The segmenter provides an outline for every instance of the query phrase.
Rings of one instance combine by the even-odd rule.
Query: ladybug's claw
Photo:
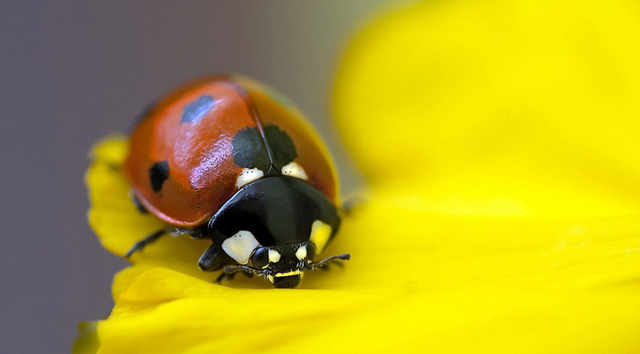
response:
[[[234,278],[235,274],[230,274],[223,272],[216,278],[215,283],[219,284],[225,279],[231,280]]]
[[[240,265],[234,265],[230,266],[223,267],[223,271],[219,277],[215,281],[215,283],[220,284],[222,280],[227,279],[232,280],[237,272],[241,272],[249,278],[253,277],[255,275],[259,275],[264,276],[264,272],[260,270],[251,267]]]

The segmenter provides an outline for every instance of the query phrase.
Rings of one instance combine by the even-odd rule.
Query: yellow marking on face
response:
[[[275,274],[275,277],[284,277],[289,276],[302,274],[302,271],[298,270],[294,270],[286,273],[279,273]]]
[[[276,277],[278,277],[277,278],[290,276],[295,275],[300,275],[300,277],[301,279],[304,275],[303,271],[299,270],[295,270],[285,273],[278,273],[274,275],[267,275],[267,279],[273,284]]]
[[[327,244],[332,232],[332,228],[328,225],[319,220],[313,222],[311,229],[310,241],[316,245],[317,253],[321,253]]]

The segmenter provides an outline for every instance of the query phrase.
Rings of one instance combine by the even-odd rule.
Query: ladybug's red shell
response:
[[[238,165],[238,155],[234,161],[234,140],[238,134],[254,131],[263,137],[259,144],[267,145],[270,157],[279,155],[277,144],[272,144],[265,133],[265,129],[280,132],[289,137],[295,147],[295,163],[304,169],[309,183],[319,190],[335,205],[338,192],[335,169],[328,153],[318,136],[295,108],[284,106],[269,95],[273,91],[244,77],[220,76],[200,80],[170,94],[152,109],[133,132],[130,142],[130,152],[125,164],[125,170],[135,195],[146,209],[169,224],[186,228],[199,226],[208,220],[238,189],[236,182],[244,166]],[[269,174],[279,174],[282,167],[272,161]]]

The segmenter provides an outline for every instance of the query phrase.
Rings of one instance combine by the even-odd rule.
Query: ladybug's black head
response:
[[[263,274],[272,284],[278,288],[293,288],[298,285],[303,274],[303,270],[309,266],[313,261],[315,257],[315,246],[312,242],[308,242],[293,243],[267,247],[261,247],[255,250],[251,258],[251,265],[255,268],[263,270]]]
[[[255,249],[250,259],[250,265],[239,265],[225,266],[224,271],[228,274],[232,274],[236,272],[242,272],[266,277],[276,288],[294,288],[299,285],[304,269],[313,270],[324,266],[328,263],[337,260],[348,260],[351,256],[347,254],[330,257],[318,262],[314,262],[316,248],[313,242],[307,241],[305,242],[295,243],[266,247],[261,246]]]
[[[225,203],[209,222],[207,232],[227,256],[238,264],[224,268],[227,273],[242,272],[263,276],[278,288],[292,288],[298,285],[304,269],[315,269],[319,263],[313,262],[317,253],[324,249],[338,229],[340,221],[336,208],[321,192],[305,181],[297,178],[285,176],[269,176],[252,182],[244,186]]]

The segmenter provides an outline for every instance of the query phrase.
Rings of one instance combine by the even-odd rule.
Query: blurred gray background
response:
[[[308,115],[325,138],[338,161],[344,189],[348,190],[359,184],[329,120],[329,91],[339,54],[356,27],[389,0],[243,1],[11,1],[3,0],[0,4],[0,215],[2,231],[0,250],[0,353],[65,353],[70,351],[78,322],[106,317],[112,306],[110,291],[112,275],[127,264],[101,248],[86,222],[87,196],[83,180],[89,148],[95,141],[112,132],[127,132],[136,116],[155,98],[185,81],[214,72],[238,72],[254,77],[284,92]]]

